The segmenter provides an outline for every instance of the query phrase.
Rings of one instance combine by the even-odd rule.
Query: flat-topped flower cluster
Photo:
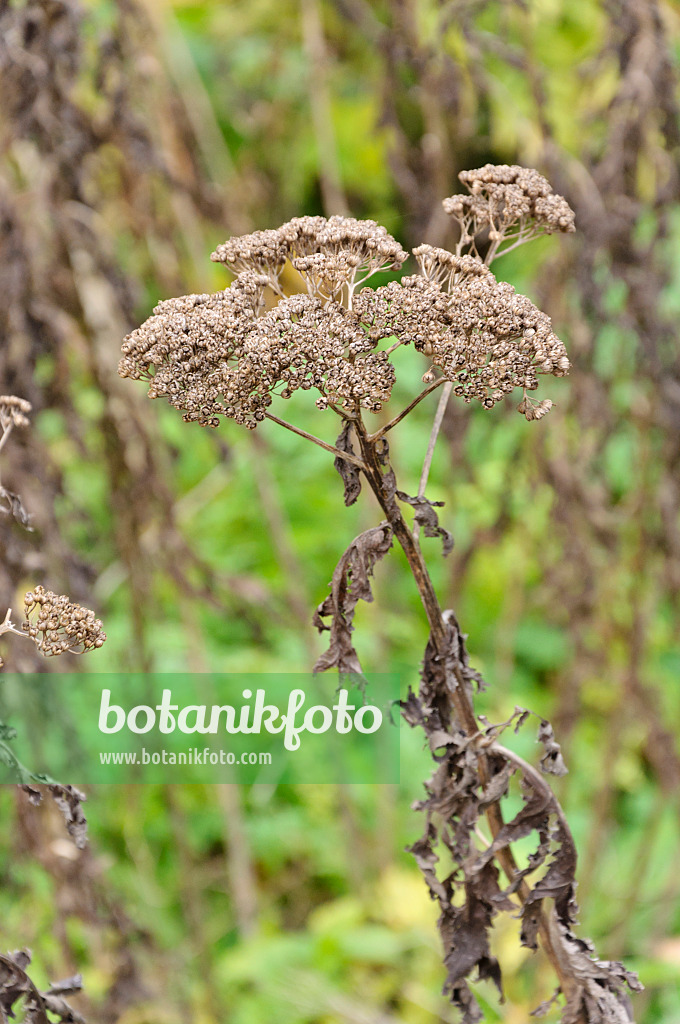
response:
[[[540,418],[550,407],[549,399],[537,404],[525,394],[538,388],[538,374],[565,375],[570,365],[563,343],[553,333],[550,318],[507,283],[498,282],[478,253],[481,234],[494,254],[503,241],[550,231],[573,231],[573,212],[537,172],[518,167],[490,166],[460,174],[472,194],[444,200],[444,208],[461,224],[456,254],[424,244],[413,250],[421,272],[375,289],[365,283],[380,271],[401,269],[409,253],[377,222],[346,217],[299,217],[273,229],[233,238],[219,246],[211,258],[237,274],[230,288],[216,294],[192,295],[162,301],[144,324],[124,339],[120,376],[148,381],[150,398],[164,397],[189,420],[216,427],[222,415],[252,429],[265,418],[275,396],[286,399],[299,390],[318,392],[317,405],[354,417],[363,409],[377,414],[389,400],[397,374],[390,355],[401,345],[411,344],[430,359],[429,381],[436,367],[464,401],[476,399],[488,409],[518,386],[525,390],[520,410],[530,419]],[[282,282],[285,266],[293,267],[306,291],[285,295]]]

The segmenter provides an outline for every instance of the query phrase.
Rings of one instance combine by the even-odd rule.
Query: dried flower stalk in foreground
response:
[[[541,419],[554,403],[531,397],[542,375],[565,376],[569,369],[568,356],[547,315],[492,274],[488,265],[499,255],[541,233],[574,231],[573,212],[538,172],[516,166],[490,165],[459,175],[470,193],[444,200],[445,211],[458,222],[460,236],[455,253],[424,244],[414,250],[420,272],[372,289],[364,283],[383,269],[399,270],[408,255],[376,222],[337,217],[305,217],[223,243],[212,256],[238,274],[231,287],[216,295],[185,296],[159,303],[152,317],[124,340],[120,375],[148,381],[150,397],[164,397],[189,420],[216,427],[222,415],[252,429],[268,418],[333,452],[344,486],[344,503],[354,504],[366,483],[379,502],[385,520],[355,539],[337,563],[328,596],[315,611],[314,625],[329,633],[329,644],[314,670],[337,668],[341,674],[362,672],[353,640],[353,620],[359,600],[372,601],[371,575],[395,542],[402,546],[431,627],[417,693],[410,691],[401,708],[406,722],[424,731],[436,766],[418,808],[425,816],[425,834],[410,848],[440,910],[439,925],[447,974],[444,988],[469,1024],[483,1019],[469,983],[473,972],[502,988],[501,966],[490,951],[489,936],[499,912],[521,915],[521,942],[532,949],[541,943],[554,968],[563,1005],[562,1024],[608,1024],[633,1020],[625,988],[639,989],[637,978],[620,964],[598,961],[590,945],[574,935],[576,850],[566,817],[542,773],[562,774],[566,770],[549,722],[541,719],[537,737],[545,749],[537,770],[499,742],[504,730],[522,727],[530,713],[516,707],[506,722],[491,724],[474,712],[474,696],[483,679],[470,667],[464,636],[452,611],[441,609],[416,535],[440,538],[446,556],[454,542],[424,491],[432,451],[448,394],[491,408],[517,388],[523,389],[518,411],[530,421]],[[386,435],[438,386],[443,393],[416,497],[399,490]],[[316,405],[340,418],[341,428],[334,446],[276,417],[269,409],[277,396],[285,400],[298,390],[317,392]],[[427,358],[422,391],[414,380],[414,396],[405,409],[370,433],[363,413],[379,413],[390,400],[401,346],[411,344]],[[298,272],[307,292],[286,297],[280,284],[287,261]],[[501,804],[518,778],[522,809],[506,822]],[[511,845],[533,833],[538,845],[521,867]],[[485,818],[491,839],[481,846],[478,825]],[[414,529],[408,525],[401,507],[414,514]]]

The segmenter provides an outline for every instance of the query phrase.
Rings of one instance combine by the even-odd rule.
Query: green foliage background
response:
[[[436,203],[457,189],[456,171],[492,160],[536,165],[575,203],[579,237],[543,239],[499,262],[495,271],[549,312],[574,361],[571,377],[541,385],[557,406],[541,423],[528,423],[512,409],[452,408],[437,452],[428,493],[457,542],[445,563],[436,540],[426,541],[437,589],[469,635],[471,657],[489,684],[478,705],[491,720],[504,720],[518,703],[552,719],[571,772],[557,787],[580,848],[581,933],[593,939],[602,958],[625,958],[648,986],[635,1005],[643,1024],[680,1021],[680,880],[677,872],[680,696],[678,449],[676,318],[680,306],[678,144],[659,95],[635,94],[631,68],[656,16],[669,50],[668,104],[677,100],[680,23],[676,6],[576,0],[471,3],[262,0],[119,4],[88,0],[80,30],[84,56],[72,96],[97,121],[105,104],[91,66],[105,36],[125,33],[130,107],[172,170],[125,177],[126,150],[113,139],[98,149],[90,173],[97,227],[115,272],[137,283],[125,329],[147,316],[162,295],[223,288],[228,278],[207,256],[227,235],[327,209],[335,196],[356,216],[378,219],[407,244],[447,242]],[[428,765],[415,735],[404,743],[401,787],[101,788],[88,794],[92,850],[76,856],[58,825],[7,790],[0,794],[0,859],[2,948],[29,945],[45,977],[83,970],[91,1019],[136,1024],[278,1021],[426,1024],[455,1018],[439,993],[443,977],[432,906],[405,847],[422,827],[411,808]],[[331,457],[269,423],[252,435],[228,423],[211,433],[136,395],[125,438],[116,415],[114,331],[99,331],[110,356],[100,365],[85,357],[81,340],[36,355],[30,373],[47,398],[37,405],[34,431],[55,500],[41,513],[35,545],[57,552],[41,576],[55,590],[87,577],[78,596],[104,618],[109,641],[87,661],[87,670],[300,671],[321,651],[310,622],[342,550],[380,515],[369,497],[345,510]],[[418,597],[397,552],[377,569],[375,603],[357,614],[357,647],[367,670],[400,669],[414,681],[428,634]],[[506,922],[495,937],[508,988],[504,1006],[483,983],[479,995],[489,1021],[520,1022],[553,988],[549,966],[519,946],[517,923]],[[403,489],[415,493],[436,399],[420,405],[393,441]],[[331,441],[336,423],[296,398],[277,412]],[[403,352],[392,409],[407,403],[426,368],[417,353]],[[157,457],[151,474],[134,468],[136,424],[142,421]],[[27,560],[6,598],[14,607],[35,579]],[[516,740],[523,757],[535,753],[529,732]],[[169,495],[172,523],[152,510]],[[116,469],[109,452],[121,450],[128,469]],[[10,170],[17,197],[31,189]],[[88,339],[99,330],[76,312]],[[640,303],[644,292],[654,299],[654,317]],[[318,17],[323,53],[312,30]]]

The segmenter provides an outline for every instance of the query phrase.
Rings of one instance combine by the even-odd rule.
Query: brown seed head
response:
[[[46,590],[40,585],[25,594],[24,603],[26,621],[22,624],[22,628],[45,656],[53,656],[68,652],[80,653],[101,647],[106,639],[101,620],[97,619],[94,612],[70,601],[66,595],[59,596],[52,592]]]

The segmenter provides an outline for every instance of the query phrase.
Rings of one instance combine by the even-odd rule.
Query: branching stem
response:
[[[372,434],[367,436],[368,441],[372,443],[379,439],[405,418],[422,400],[446,381],[446,378],[440,377],[428,386],[397,416],[388,423]]]
[[[4,447],[12,431],[13,427],[13,423],[11,421],[4,429],[2,436],[0,438],[0,451]]]
[[[443,665],[448,666],[448,696],[452,716],[470,737],[480,731],[460,666],[448,656],[450,649],[450,628],[446,622],[420,549],[395,500],[385,490],[383,483],[383,470],[372,437],[366,433],[363,423],[360,419],[355,426],[365,463],[365,476],[404,552],[421,597],[430,628],[430,637]],[[565,971],[558,947],[560,941],[553,910],[549,916],[541,909],[539,913],[539,933],[544,951],[552,963],[563,992],[567,998],[574,989],[577,982]],[[519,869],[510,846],[497,850],[496,857],[510,883],[514,882]],[[505,824],[499,804],[494,802],[485,811],[492,836],[495,840]],[[526,776],[533,785],[538,777],[542,793],[548,789],[547,785],[534,769],[508,750],[507,755]],[[480,753],[479,762],[480,782],[483,787],[489,784],[491,776],[486,755]],[[516,890],[523,904],[530,895],[530,889],[524,878]],[[505,748],[496,749],[506,757]],[[551,791],[552,802],[557,804]]]
[[[336,447],[297,427],[267,412],[265,416],[272,421],[283,427],[304,438],[311,441],[327,451],[332,453],[338,457],[356,465],[361,469],[365,471],[367,468],[362,460],[350,453],[344,452],[340,450]]]
[[[424,497],[437,439],[439,434],[453,385],[451,381],[447,380],[441,395],[433,423],[419,483],[418,497]],[[420,526],[417,522],[414,526],[414,539],[418,539]],[[446,379],[441,377],[440,383]]]
[[[11,608],[9,608],[6,613],[5,619],[0,624],[0,635],[3,635],[4,633],[11,632],[23,637],[28,635],[24,632],[16,628],[11,621]]]

